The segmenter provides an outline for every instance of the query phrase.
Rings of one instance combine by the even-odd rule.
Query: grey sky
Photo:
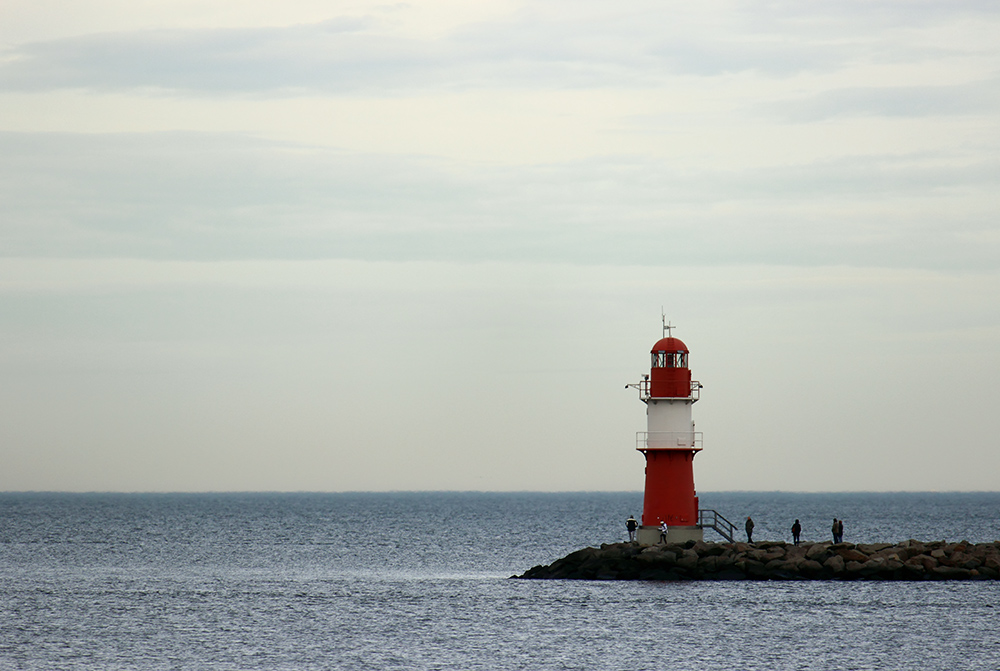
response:
[[[693,373],[706,387],[693,413],[706,443],[695,464],[700,490],[996,489],[1000,340],[1000,132],[1000,10],[985,2],[630,3],[624,9],[594,2],[281,3],[156,2],[87,1],[68,9],[53,0],[13,1],[0,28],[0,390],[7,416],[0,429],[0,490],[640,489],[643,472],[633,433],[644,429],[644,407],[624,386],[644,372],[663,308],[691,349]]]

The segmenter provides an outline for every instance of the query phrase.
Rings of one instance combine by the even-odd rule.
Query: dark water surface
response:
[[[516,581],[505,578],[584,546],[623,540],[625,516],[641,513],[640,493],[505,494],[471,493],[317,494],[7,494],[0,494],[0,669],[656,669],[1000,669],[1000,582],[825,583],[681,583]],[[844,494],[702,493],[702,508],[715,508],[735,522],[753,515],[758,539],[787,539],[793,518],[802,519],[804,539],[827,539],[833,516],[845,519],[847,541],[951,540],[992,541],[1000,538],[1000,494]]]

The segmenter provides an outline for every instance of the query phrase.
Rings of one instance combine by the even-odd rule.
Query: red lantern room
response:
[[[691,374],[688,364],[689,351],[687,347],[680,339],[673,337],[666,337],[658,341],[651,350],[651,367],[649,385],[649,396],[655,398],[677,398],[690,396],[691,388]]]

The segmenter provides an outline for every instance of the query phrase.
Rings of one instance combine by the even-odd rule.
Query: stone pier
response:
[[[514,578],[523,579],[635,580],[1000,580],[1000,542],[973,544],[965,541],[954,543],[944,541],[861,544],[820,542],[795,545],[783,542],[735,543],[718,543],[690,540],[686,542],[645,545],[638,542],[609,544],[581,549],[546,566],[537,566]]]

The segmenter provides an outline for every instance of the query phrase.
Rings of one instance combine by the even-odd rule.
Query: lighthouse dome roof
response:
[[[666,337],[656,342],[650,352],[689,352],[688,348],[680,339],[673,337]]]

